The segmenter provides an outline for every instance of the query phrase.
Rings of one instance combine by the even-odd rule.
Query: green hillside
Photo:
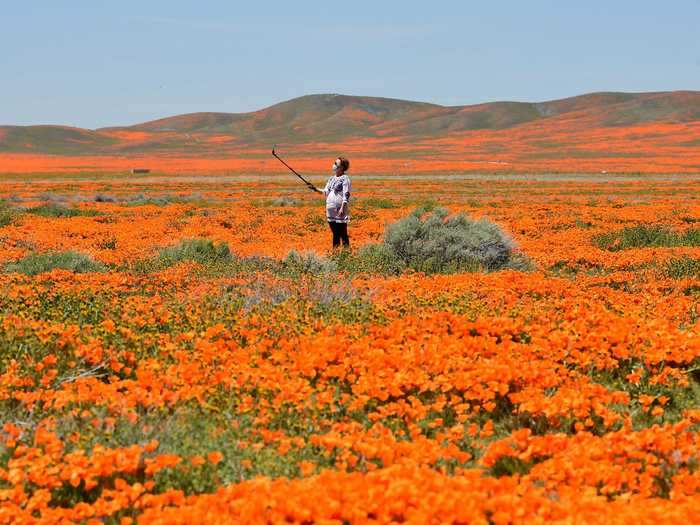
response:
[[[447,106],[387,98],[325,94],[304,96],[249,113],[196,113],[174,116],[130,126],[88,130],[59,126],[0,126],[0,152],[23,152],[74,155],[151,153],[161,151],[171,153],[181,152],[194,155],[207,153],[207,136],[229,137],[230,143],[258,145],[271,143],[340,142],[353,139],[382,137],[415,138],[444,137],[454,133],[483,130],[501,130],[536,122],[551,123],[554,132],[560,120],[565,119],[567,125],[580,126],[582,130],[657,122],[688,122],[700,120],[700,91],[679,91],[655,93],[595,93],[547,102],[514,102],[506,101],[464,106]],[[139,133],[140,140],[130,140],[126,132]]]

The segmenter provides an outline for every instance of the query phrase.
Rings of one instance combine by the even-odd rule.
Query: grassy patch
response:
[[[695,278],[700,277],[700,260],[687,257],[678,258],[672,259],[666,262],[664,266],[664,274],[673,279]]]
[[[628,227],[615,232],[609,232],[593,237],[593,243],[599,248],[610,251],[618,251],[627,249],[649,247],[700,246],[700,229],[690,229],[683,232],[677,232],[663,226],[653,225],[640,225],[632,227]]]
[[[87,210],[64,206],[56,203],[50,202],[36,207],[27,209],[27,213],[50,218],[61,218],[81,216],[95,216],[100,214],[97,210]]]
[[[196,262],[204,265],[215,264],[231,261],[233,258],[227,243],[216,243],[207,239],[187,239],[174,246],[165,248],[160,251],[156,262],[159,267],[163,268],[172,266],[181,262],[187,261]]]
[[[4,201],[0,201],[0,227],[7,226],[13,224],[19,215],[19,211],[14,207],[10,205]]]
[[[585,261],[575,261],[559,260],[548,268],[547,269],[554,277],[573,278],[580,274],[591,276],[601,276],[609,274],[613,270],[607,269],[601,265],[595,264]]]
[[[6,266],[6,271],[21,273],[28,275],[35,275],[51,271],[55,269],[59,269],[71,271],[76,273],[101,272],[107,270],[105,265],[92,259],[88,255],[72,251],[60,252],[36,253],[28,255],[15,263],[11,263]]]
[[[306,231],[315,231],[313,232],[321,231],[328,228],[327,223],[328,225],[326,217],[321,216],[315,212],[310,212],[305,215],[303,222],[303,225]]]
[[[319,256],[311,252],[301,253],[292,250],[282,262],[279,269],[280,273],[292,276],[296,276],[304,274],[313,274],[315,275],[334,272],[338,270],[338,266],[334,260]]]
[[[394,201],[386,198],[374,197],[368,197],[366,198],[358,199],[355,203],[356,207],[362,209],[390,209],[399,207],[400,203]]]
[[[157,195],[151,196],[143,194],[136,195],[130,200],[126,202],[126,206],[144,206],[148,205],[161,206],[166,206],[170,204],[185,203],[197,206],[205,206],[209,204],[209,202],[203,198],[201,194],[196,193],[194,194],[185,196],[171,195]]]
[[[298,195],[288,194],[272,198],[262,198],[252,199],[248,202],[252,205],[259,208],[287,208],[296,209],[304,207],[318,207],[321,201],[315,198],[309,199],[304,198]]]

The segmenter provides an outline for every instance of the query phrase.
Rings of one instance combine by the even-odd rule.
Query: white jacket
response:
[[[323,191],[326,196],[326,204],[327,220],[330,222],[336,222],[345,223],[349,222],[349,202],[351,190],[351,181],[347,174],[339,176],[333,175],[329,178]],[[343,204],[345,204],[345,213],[341,214]]]

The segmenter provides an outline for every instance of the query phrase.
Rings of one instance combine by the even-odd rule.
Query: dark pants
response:
[[[344,247],[349,248],[349,238],[347,228],[347,223],[330,222],[329,220],[329,225],[333,235],[333,247],[335,248],[340,246],[341,240]]]

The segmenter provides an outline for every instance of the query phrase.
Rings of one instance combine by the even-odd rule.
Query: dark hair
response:
[[[349,169],[350,163],[348,159],[342,156],[339,156],[338,158],[344,171],[350,170]]]

